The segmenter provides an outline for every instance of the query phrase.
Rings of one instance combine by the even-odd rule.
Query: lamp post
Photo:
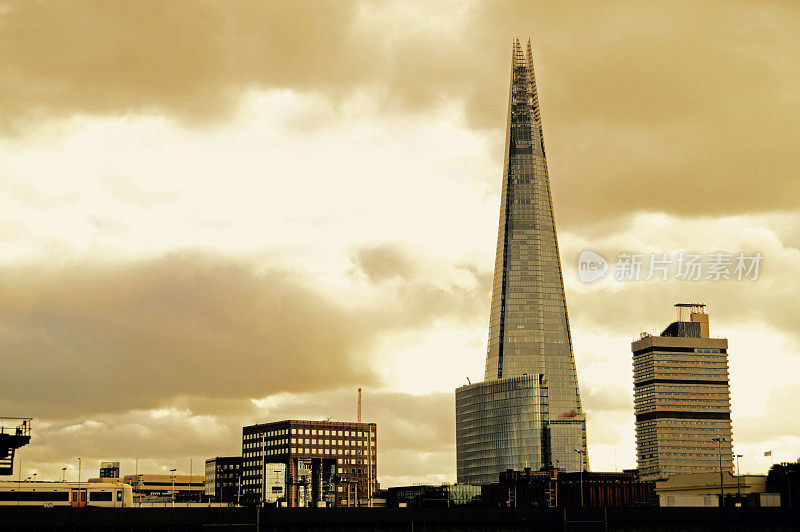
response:
[[[81,476],[81,459],[82,458],[78,457],[78,488],[80,488]]]
[[[38,473],[36,472],[34,473],[33,474],[33,481],[35,484],[36,480],[36,477]]]
[[[171,474],[172,488],[171,492],[172,498],[172,506],[174,509],[175,497],[175,476],[176,468],[175,470],[174,468],[170,470]]]
[[[557,478],[558,474],[557,468],[559,467],[559,461],[560,460],[556,459],[556,468],[553,473],[556,481],[555,484],[555,507],[558,507],[558,482]]]
[[[736,461],[737,475],[737,498],[741,505],[741,496],[740,475],[739,462],[739,458],[743,457],[743,455],[741,454],[735,454]]]
[[[583,481],[583,477],[584,463],[583,456],[587,452],[583,450],[574,449],[574,452],[578,453],[581,457],[580,472],[580,493],[581,507],[584,508],[584,498]]]
[[[723,438],[716,437],[711,440],[718,443],[719,468],[720,480],[720,507],[724,507],[724,485],[722,465],[721,443],[726,440]]]
[[[280,476],[281,470],[272,470],[274,471],[276,480],[275,481],[275,486],[282,486],[281,482],[280,481]],[[285,495],[285,488],[284,486],[281,492]],[[277,502],[278,497],[276,497],[276,507],[279,506]]]
[[[67,467],[63,467],[62,470],[62,482],[66,482],[66,473]]]

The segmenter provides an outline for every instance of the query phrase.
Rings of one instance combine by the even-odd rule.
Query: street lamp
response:
[[[62,470],[62,482],[66,482],[66,473],[67,467],[63,467]]]
[[[580,491],[581,507],[584,508],[584,497],[583,482],[583,478],[584,462],[583,457],[587,451],[583,450],[574,449],[574,452],[578,453],[581,457],[580,474]]]
[[[171,469],[170,471],[172,475],[171,474],[172,488],[171,492],[172,498],[172,506],[174,509],[175,497],[175,475],[176,469]]]
[[[711,440],[718,443],[719,468],[720,480],[720,506],[724,508],[724,485],[722,465],[721,443],[726,440],[723,438],[716,437]]]
[[[36,477],[38,473],[34,472],[36,473],[33,473],[33,481],[35,484],[36,480]]]
[[[741,494],[740,479],[739,458],[743,457],[743,455],[741,454],[735,454],[736,461],[737,475],[737,498],[741,505]]]
[[[82,458],[78,457],[78,488],[80,488],[81,474],[81,459]]]
[[[275,479],[276,477],[275,484],[276,486],[281,487],[282,485],[280,481],[280,476],[281,470],[274,470],[275,474]],[[281,492],[285,497],[285,488],[283,488]],[[277,502],[277,498],[280,498],[276,496],[276,506],[279,506]]]

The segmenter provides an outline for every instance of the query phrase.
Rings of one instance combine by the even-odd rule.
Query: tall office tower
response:
[[[678,320],[672,323],[657,337],[643,332],[640,340],[632,342],[634,377],[634,398],[636,422],[637,458],[640,477],[645,480],[665,478],[672,474],[700,472],[733,471],[729,383],[726,338],[709,338],[709,321],[703,304],[676,304]]]
[[[512,68],[499,227],[490,316],[489,337],[484,381],[456,389],[457,475],[459,483],[497,483],[499,473],[508,469],[554,465],[572,472],[587,468],[585,422],[582,411],[571,341],[552,205],[530,41],[525,54],[517,39],[512,48]]]

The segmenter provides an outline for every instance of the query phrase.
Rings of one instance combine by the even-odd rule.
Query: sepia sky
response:
[[[595,471],[636,467],[630,343],[643,331],[658,333],[674,318],[674,302],[707,303],[712,335],[729,338],[734,441],[743,472],[765,473],[771,463],[800,457],[800,332],[800,6],[792,2],[367,2],[158,1],[1,2],[0,12],[0,416],[34,416],[32,443],[21,451],[22,474],[54,479],[65,465],[74,479],[81,456],[85,477],[96,475],[100,460],[121,460],[123,474],[139,472],[201,471],[204,458],[240,453],[242,424],[292,418],[353,420],[358,386],[364,389],[364,417],[379,426],[379,480],[383,486],[455,480],[454,387],[483,378],[491,281],[498,222],[512,38],[532,39],[564,278],[582,400],[588,417],[589,462]],[[658,280],[581,282],[576,274],[579,253],[591,248],[614,264],[618,254],[743,252],[763,255],[758,280]]]

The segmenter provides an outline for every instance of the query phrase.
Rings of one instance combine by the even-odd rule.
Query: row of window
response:
[[[368,463],[368,459],[360,458],[337,458],[337,464],[359,465],[363,465]],[[261,460],[246,460],[243,464],[244,469],[250,469],[255,468],[256,471],[258,471],[258,466],[262,463]],[[373,456],[372,463],[375,464],[376,460]]]

